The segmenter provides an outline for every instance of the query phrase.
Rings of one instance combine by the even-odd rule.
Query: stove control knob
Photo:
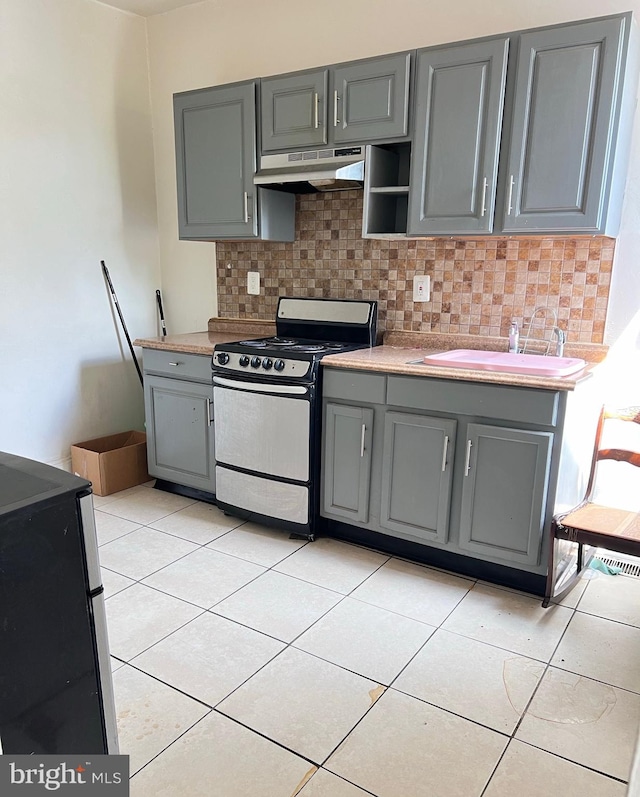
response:
[[[261,358],[257,356],[255,356],[251,358],[251,366],[252,368],[256,368],[260,367],[261,362]]]
[[[285,362],[281,359],[277,359],[274,364],[273,366],[275,370],[279,372],[284,370],[285,366]]]
[[[272,360],[269,358],[264,358],[262,361],[262,367],[266,370],[272,369],[271,368],[273,364]]]
[[[224,352],[222,352],[217,355],[218,364],[222,365],[226,365],[229,361],[230,358],[228,353]]]
[[[239,365],[243,367],[247,367],[249,364],[249,357],[246,355],[241,355],[239,359]]]

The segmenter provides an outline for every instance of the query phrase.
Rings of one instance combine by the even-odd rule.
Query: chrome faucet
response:
[[[566,341],[566,333],[558,327],[556,325],[553,329],[553,334],[557,337],[555,356],[559,357],[563,357],[564,348]]]
[[[566,332],[559,328],[557,311],[552,307],[540,306],[533,311],[524,335],[520,340],[521,346],[519,350],[523,353],[529,353],[530,349],[546,355],[553,354],[559,357],[563,356],[564,349],[567,338]],[[552,351],[555,338],[555,352]],[[541,333],[534,336],[534,331]]]
[[[519,329],[517,321],[513,318],[511,322],[508,335],[508,352],[517,354],[519,349]]]

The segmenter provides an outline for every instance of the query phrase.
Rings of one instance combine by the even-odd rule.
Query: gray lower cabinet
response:
[[[470,423],[467,428],[459,539],[459,545],[462,549],[532,566],[538,565],[541,549],[541,531],[545,518],[547,492],[550,470],[553,433],[521,430],[490,425]]]
[[[449,511],[453,472],[453,454],[455,447],[456,421],[447,419],[387,411],[385,415],[380,524],[385,528],[401,532],[421,540],[437,540],[443,543],[447,540],[449,524]]]
[[[322,466],[323,497],[321,516],[354,526],[539,575],[546,573],[544,530],[558,500],[571,502],[565,482],[577,490],[584,476],[575,469],[575,418],[571,423],[572,433],[564,435],[568,396],[562,391],[323,367],[324,442]],[[575,417],[588,417],[592,412],[588,391],[576,390],[577,397],[572,395]]]
[[[348,520],[366,523],[369,515],[369,500],[373,419],[373,410],[369,408],[328,403],[325,407],[324,424],[323,484],[324,488],[323,512]]]
[[[145,350],[143,357],[146,430],[147,436],[148,469],[150,475],[181,485],[195,488],[215,494],[215,459],[212,390],[210,366],[210,358],[206,356],[151,350]]]
[[[447,48],[438,48],[419,51],[417,61],[416,108],[415,116],[408,226],[408,235],[487,233],[492,232],[493,224],[509,39],[503,38]]]
[[[402,53],[354,62],[333,67],[265,78],[260,81],[262,153],[288,150],[365,143],[371,141],[406,137],[409,132],[409,98],[411,53]]]
[[[504,165],[504,210],[500,225],[506,233],[525,232],[607,233],[612,218],[619,213],[623,184],[611,204],[611,189],[616,177],[616,150],[624,85],[626,53],[631,19],[626,15],[525,33],[520,36],[507,158]]]
[[[179,238],[189,240],[244,239],[262,239],[284,241],[294,241],[294,197],[280,192],[253,186],[257,157],[256,114],[256,81],[249,82],[182,93],[174,95],[174,102]]]

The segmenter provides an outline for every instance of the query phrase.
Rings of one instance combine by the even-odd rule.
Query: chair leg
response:
[[[555,553],[556,533],[557,525],[554,519],[551,524],[547,573],[544,598],[542,604],[542,608],[548,608],[552,597],[555,583]]]
[[[583,568],[583,563],[584,547],[582,543],[578,542],[577,565],[577,571],[579,575]]]
[[[585,566],[584,555],[584,548],[583,543],[576,541],[578,545],[575,566],[575,571],[570,575],[563,573],[559,582],[561,586],[559,591],[557,591],[556,573],[556,550],[558,542],[557,531],[557,523],[553,520],[551,526],[551,534],[549,558],[545,594],[542,604],[542,608],[548,608],[551,603],[558,603],[572,590],[580,579]]]
[[[563,587],[560,592],[554,595],[550,599],[550,603],[552,599],[554,603],[558,603],[568,595],[576,585],[580,579],[582,572],[581,570],[577,570],[574,574],[567,582]],[[545,607],[543,603],[543,607]]]

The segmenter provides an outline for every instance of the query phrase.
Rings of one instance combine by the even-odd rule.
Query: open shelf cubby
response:
[[[371,146],[367,147],[366,172],[364,190],[363,237],[389,237],[406,233],[409,191],[410,145],[407,141],[402,143]]]

